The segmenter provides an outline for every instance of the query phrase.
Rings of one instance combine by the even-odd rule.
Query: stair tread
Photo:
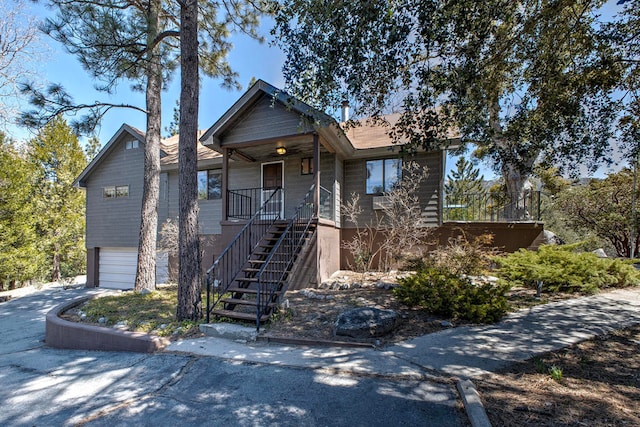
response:
[[[258,281],[258,279],[254,277],[246,277],[244,278],[240,278],[234,279],[238,282],[253,283],[257,283]],[[278,283],[278,281],[270,280],[262,280],[263,283]]]
[[[255,321],[257,315],[250,313],[238,312],[231,310],[217,309],[219,310],[212,310],[212,314],[219,316],[227,317],[242,320]],[[270,316],[265,314],[260,317],[261,322],[268,320]]]
[[[228,304],[240,305],[251,306],[256,306],[257,304],[257,299],[249,299],[229,298],[225,298],[221,300],[221,301]],[[272,302],[268,304],[269,306],[274,307],[278,304]]]
[[[232,287],[230,287],[226,292],[235,293],[258,294],[258,290],[250,288]]]

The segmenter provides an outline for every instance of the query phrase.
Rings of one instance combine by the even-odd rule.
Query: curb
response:
[[[330,347],[360,348],[367,349],[377,348],[373,344],[354,342],[314,339],[296,338],[272,336],[266,335],[257,335],[256,341],[269,343],[299,345],[309,346]]]
[[[115,351],[123,351],[143,353],[152,353],[162,349],[170,343],[167,339],[138,332],[122,331],[114,329],[78,323],[65,320],[59,317],[60,314],[89,300],[92,296],[84,296],[58,306],[49,311],[46,316],[45,343],[54,348],[82,350]]]
[[[480,398],[480,396],[471,380],[460,380],[456,385],[462,399],[467,416],[471,423],[472,427],[492,427]]]

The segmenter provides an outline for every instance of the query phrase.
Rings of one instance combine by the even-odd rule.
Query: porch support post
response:
[[[313,160],[314,176],[314,214],[315,219],[319,217],[320,190],[320,150],[319,137],[317,133],[313,133],[313,144],[314,156]]]
[[[222,176],[222,201],[221,205],[222,211],[222,218],[225,222],[228,218],[227,215],[228,193],[228,170],[229,148],[223,148]]]

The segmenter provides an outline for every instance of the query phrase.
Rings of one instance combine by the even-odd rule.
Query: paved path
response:
[[[59,287],[53,287],[0,304],[0,426],[65,426],[70,425],[107,426],[259,426],[268,425],[291,426],[359,426],[422,425],[455,426],[465,425],[465,416],[459,407],[459,400],[453,382],[427,381],[410,377],[387,377],[376,375],[341,375],[326,369],[302,369],[269,364],[243,363],[209,356],[169,352],[150,354],[64,350],[49,348],[44,344],[45,314],[56,305],[95,291],[80,289],[66,291]],[[346,362],[339,350],[325,349],[321,357],[336,363]],[[230,351],[255,355],[249,346],[234,347],[228,342]],[[369,363],[356,358],[352,363]],[[273,348],[275,354],[287,351]],[[315,349],[304,350],[314,354]]]
[[[497,370],[513,362],[526,359],[534,355],[558,349],[608,331],[640,323],[640,287],[613,291],[597,295],[542,305],[509,315],[502,321],[493,325],[459,327],[424,336],[379,350],[346,348],[317,348],[256,343],[246,344],[209,337],[172,343],[166,350],[170,351],[215,356],[229,360],[318,369],[334,372],[352,372],[362,375],[379,375],[402,378],[427,378],[431,375],[439,375],[471,378]]]

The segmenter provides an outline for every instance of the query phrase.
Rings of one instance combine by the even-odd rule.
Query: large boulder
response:
[[[401,320],[401,316],[396,312],[392,310],[386,310],[369,307],[361,307],[341,313],[337,318],[334,324],[335,334],[341,336],[347,336],[355,338],[366,338],[382,336],[388,333],[400,325]]]

